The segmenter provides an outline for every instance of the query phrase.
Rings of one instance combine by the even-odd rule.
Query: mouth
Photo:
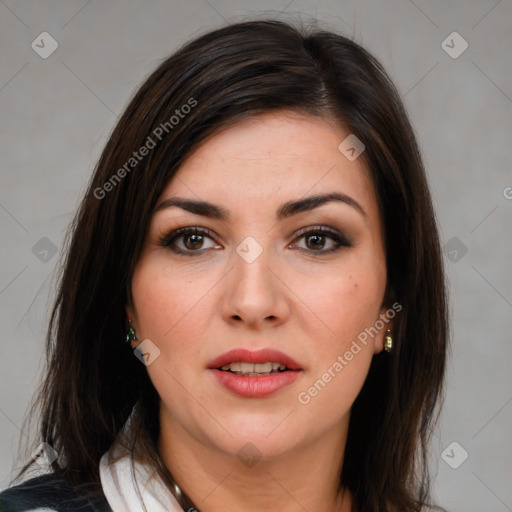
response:
[[[216,368],[217,370],[234,374],[240,376],[256,377],[261,376],[282,373],[288,371],[300,371],[298,370],[292,370],[285,365],[279,362],[251,363],[239,361],[239,362],[230,363]]]
[[[303,369],[300,364],[291,357],[284,353],[274,349],[268,348],[253,350],[241,348],[237,348],[224,353],[213,360],[208,364],[208,369],[216,369],[220,371],[233,373],[237,375],[252,376],[266,375],[291,371],[297,371]]]
[[[222,354],[209,363],[207,367],[219,383],[227,390],[239,396],[246,398],[262,398],[267,397],[293,384],[303,372],[302,366],[289,356],[279,351],[270,348],[257,350],[238,348]]]

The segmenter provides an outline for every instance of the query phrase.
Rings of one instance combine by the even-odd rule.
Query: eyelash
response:
[[[214,240],[214,235],[210,229],[198,227],[187,227],[181,228],[161,237],[158,245],[168,248],[173,252],[177,254],[182,254],[188,256],[196,256],[207,249],[189,250],[182,250],[173,245],[178,239],[187,235],[191,235],[195,234],[208,237]],[[346,237],[331,228],[324,226],[312,227],[304,228],[297,233],[294,241],[300,238],[317,234],[327,235],[337,244],[329,250],[321,250],[299,249],[315,256],[319,256],[335,252],[344,247],[351,247],[352,245]]]

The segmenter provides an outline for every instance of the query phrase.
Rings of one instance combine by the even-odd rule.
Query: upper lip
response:
[[[228,351],[220,355],[208,363],[208,368],[213,369],[221,367],[224,365],[236,362],[256,363],[277,362],[284,365],[291,370],[302,370],[301,365],[292,358],[280,351],[270,348],[266,348],[255,350],[241,348],[237,348]]]

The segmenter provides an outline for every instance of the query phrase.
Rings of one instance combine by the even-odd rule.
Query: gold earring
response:
[[[386,330],[385,336],[384,339],[384,350],[389,353],[390,352],[392,351],[393,343],[392,337],[391,334],[391,330]]]

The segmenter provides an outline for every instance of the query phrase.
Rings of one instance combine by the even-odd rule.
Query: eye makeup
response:
[[[336,252],[342,248],[348,248],[353,246],[350,240],[340,231],[330,226],[322,225],[317,226],[311,226],[303,228],[294,234],[293,242],[286,247],[302,251],[315,256],[319,256]],[[218,250],[222,248],[216,241],[216,236],[210,229],[198,226],[190,226],[177,229],[161,236],[158,243],[159,246],[167,248],[174,253],[187,256],[197,256],[203,254],[206,250],[211,249]],[[294,247],[298,240],[304,239],[306,247]],[[204,247],[204,243],[207,239],[211,240],[216,246]],[[311,248],[311,245],[320,245],[320,248]],[[330,245],[329,249],[325,249],[325,245]],[[330,240],[330,244],[326,243]],[[313,240],[312,244],[309,242]]]

